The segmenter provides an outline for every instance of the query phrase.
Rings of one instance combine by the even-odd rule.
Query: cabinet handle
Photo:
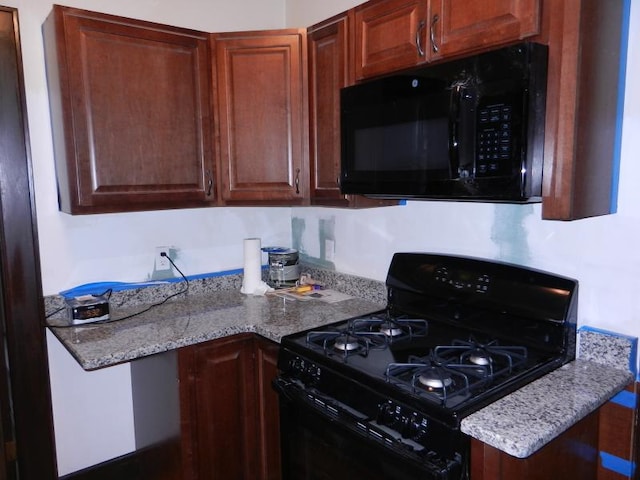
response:
[[[425,52],[422,45],[421,34],[425,27],[425,22],[423,19],[419,24],[416,33],[416,46],[418,54],[421,58],[425,56]]]
[[[210,170],[206,170],[207,183],[207,187],[206,196],[211,196],[213,188],[213,177]]]
[[[300,193],[299,186],[300,181],[299,177],[300,173],[300,169],[296,169],[296,175],[295,182],[296,194],[298,194]]]
[[[437,14],[433,16],[430,28],[430,39],[432,47],[432,49],[434,53],[438,53],[439,49],[439,47],[436,41],[435,36],[435,26],[439,19],[439,17]]]

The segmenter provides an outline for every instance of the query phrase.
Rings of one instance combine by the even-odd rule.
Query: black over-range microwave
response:
[[[341,165],[340,186],[343,193],[385,198],[421,198],[507,202],[533,202],[541,200],[547,72],[547,46],[532,43],[524,43],[485,53],[347,87],[341,90]]]

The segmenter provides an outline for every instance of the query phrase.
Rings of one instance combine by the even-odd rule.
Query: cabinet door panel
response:
[[[256,411],[253,400],[256,393],[253,369],[253,336],[243,336],[209,342],[183,349],[180,354],[181,381],[187,383],[182,385],[183,444],[185,459],[185,472],[199,480],[215,480],[230,478],[247,480],[256,478],[257,460],[254,454],[256,447]]]
[[[54,12],[44,28],[49,50],[57,47],[57,55],[48,55],[48,65],[54,129],[64,127],[64,132],[54,133],[62,209],[71,213],[88,213],[200,205],[214,200],[211,181],[214,175],[210,130],[209,53],[207,35],[199,33],[55,6]]]
[[[341,195],[338,184],[338,179],[340,172],[340,89],[352,83],[349,68],[351,64],[349,52],[349,17],[345,15],[310,31],[308,35],[309,57],[309,90],[311,135],[310,140],[311,186],[311,199],[313,204],[328,201],[347,203],[346,199]]]
[[[257,396],[259,412],[258,412],[260,440],[259,450],[260,458],[260,480],[281,480],[280,446],[279,403],[279,398],[272,386],[272,382],[277,375],[277,361],[279,345],[268,340],[256,337],[256,364],[257,380],[256,385],[259,390]]]
[[[434,58],[444,56],[491,47],[525,38],[537,34],[540,29],[540,0],[494,0],[478,2],[470,2],[466,0],[432,0],[431,5],[430,17],[433,24],[435,46],[431,46]]]
[[[301,202],[305,196],[306,160],[306,118],[303,106],[306,93],[303,56],[304,36],[298,31],[277,33],[264,32],[215,35],[217,67],[220,140],[222,168],[222,196],[225,201],[286,201]]]
[[[355,58],[356,76],[357,80],[413,66],[427,59],[426,52],[423,47],[425,38],[426,0],[387,0],[370,2],[355,8],[356,47]]]

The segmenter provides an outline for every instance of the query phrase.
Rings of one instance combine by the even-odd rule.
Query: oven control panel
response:
[[[400,405],[390,400],[379,404],[378,411],[377,423],[390,428],[398,432],[404,437],[418,442],[428,435],[428,422],[426,418],[420,414]]]
[[[434,280],[439,283],[446,285],[456,290],[459,290],[484,294],[488,292],[491,282],[491,277],[487,274],[478,273],[460,269],[454,269],[443,266],[439,266],[434,272]]]
[[[292,374],[301,381],[310,386],[319,383],[321,376],[321,368],[308,360],[297,356],[295,356],[289,360],[289,373]]]

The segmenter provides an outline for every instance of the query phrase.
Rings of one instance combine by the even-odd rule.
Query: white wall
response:
[[[636,180],[640,174],[638,155],[640,151],[640,93],[636,87],[640,82],[640,2],[632,2],[628,58],[618,214],[570,222],[542,221],[540,205],[499,205],[432,202],[410,202],[405,206],[365,211],[344,211],[333,209],[293,209],[293,226],[294,246],[309,257],[322,260],[321,241],[331,235],[335,243],[335,269],[384,281],[391,255],[397,251],[434,251],[493,258],[536,267],[576,278],[580,281],[579,323],[633,336],[640,337],[640,251],[637,246],[640,239],[640,192]],[[310,24],[323,17],[329,17],[353,5],[354,1],[340,0],[341,9],[311,0],[289,0],[289,24]]]
[[[43,292],[48,295],[85,283],[97,281],[143,281],[152,273],[155,246],[174,245],[178,252],[177,263],[186,275],[241,268],[242,264],[242,238],[259,236],[266,245],[290,245],[290,208],[215,208],[73,217],[59,212],[58,209],[41,25],[51,10],[53,2],[48,0],[1,0],[4,5],[18,8],[21,34],[40,246]],[[134,449],[133,420],[129,365],[123,365],[93,372],[84,372],[56,339],[49,333],[48,340],[57,453],[60,475],[130,452]],[[64,5],[211,32],[277,28],[284,28],[284,0],[187,0],[180,2],[166,0],[106,1],[100,0],[68,0]]]
[[[4,0],[3,4],[19,10],[36,199],[44,295],[48,295],[84,283],[95,281],[142,281],[152,272],[154,246],[173,245],[178,249],[180,265],[186,275],[238,268],[242,265],[241,239],[250,236],[262,236],[264,244],[290,244],[292,215],[295,235],[306,255],[320,257],[320,238],[325,239],[329,225],[336,245],[334,264],[338,270],[383,280],[392,253],[401,250],[432,250],[506,259],[573,276],[581,281],[580,323],[640,336],[640,326],[635,274],[640,268],[640,254],[634,249],[640,224],[635,206],[640,204],[640,192],[631,184],[638,173],[634,153],[640,151],[640,96],[630,88],[627,94],[619,213],[612,216],[569,223],[541,221],[539,206],[503,206],[425,202],[409,202],[406,206],[364,211],[345,211],[330,209],[274,208],[219,208],[72,217],[58,212],[41,31],[41,25],[51,8],[52,0]],[[83,372],[53,336],[49,336],[49,352],[59,470],[62,475],[130,451],[134,448],[129,367],[125,365],[94,372]],[[363,2],[359,0],[189,0],[138,0],[134,1],[70,0],[65,5],[208,31],[222,31],[307,26]],[[629,55],[630,60],[628,86],[640,82],[640,7],[634,2]]]

